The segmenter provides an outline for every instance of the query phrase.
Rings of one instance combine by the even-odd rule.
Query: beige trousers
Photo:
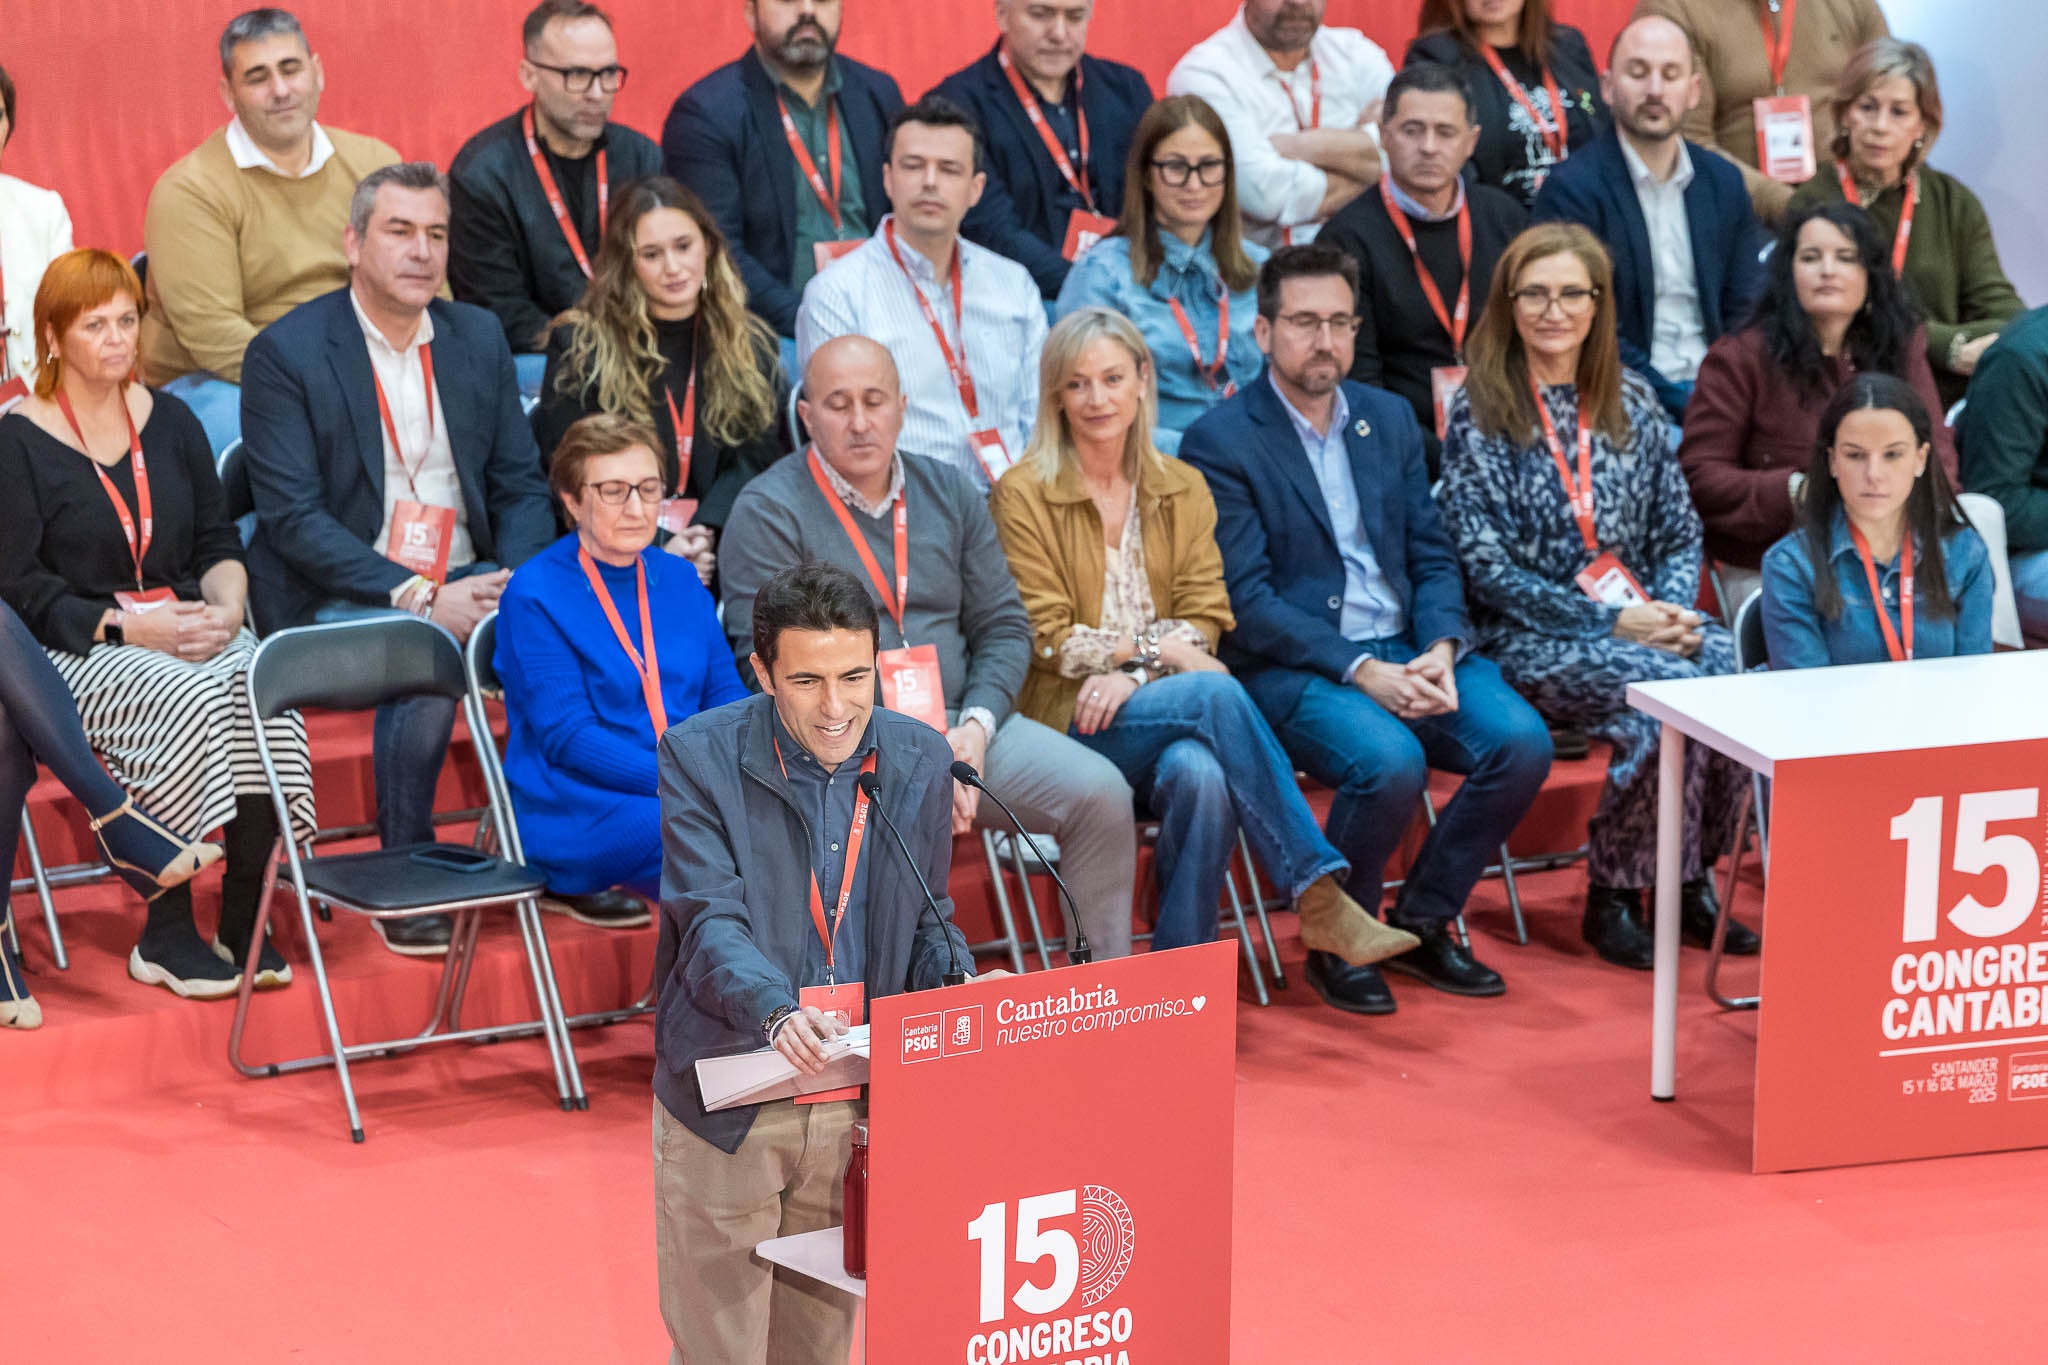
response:
[[[851,1349],[856,1303],[845,1293],[757,1259],[752,1248],[769,1239],[834,1226],[841,1221],[842,1183],[854,1121],[865,1114],[865,1101],[840,1101],[801,1106],[787,1100],[764,1104],[737,1152],[729,1155],[690,1131],[656,1099],[653,1104],[653,1152],[660,1306],[678,1365],[846,1365]]]

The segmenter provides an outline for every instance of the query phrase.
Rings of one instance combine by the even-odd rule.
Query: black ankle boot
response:
[[[1642,923],[1640,893],[1637,888],[1616,888],[1589,884],[1581,935],[1602,959],[1616,965],[1637,970],[1649,970],[1654,964],[1653,939]]]

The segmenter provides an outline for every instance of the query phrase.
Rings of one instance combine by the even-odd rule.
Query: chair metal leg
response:
[[[332,1060],[348,1118],[352,1141],[359,1144],[366,1140],[349,1070],[346,1046],[342,1039],[322,951],[318,941],[311,904],[303,892],[295,887],[310,962],[313,968],[319,1007],[332,1052]],[[253,978],[245,972],[238,1014],[245,1015],[247,999],[253,988]]]
[[[470,912],[458,916],[451,932],[448,959],[444,962],[443,991],[447,998],[447,1023],[450,1030],[459,1030],[466,993],[475,959],[475,947],[481,925],[481,914]],[[453,982],[448,981],[452,969]],[[442,1016],[437,1011],[436,1020]]]
[[[1472,949],[1472,941],[1471,936],[1464,912],[1460,911],[1454,918],[1453,925],[1459,944],[1469,953]]]
[[[1759,772],[1751,771],[1751,786],[1755,817],[1755,828],[1760,856],[1766,876],[1768,876],[1769,850],[1769,791],[1768,780]]]
[[[1011,960],[1011,969],[1018,975],[1024,974],[1026,967],[1023,949],[1007,889],[1006,880],[995,846],[993,832],[985,829],[979,833],[998,914]]]
[[[1529,940],[1523,908],[1516,880],[1515,863],[1507,843],[1503,842],[1500,849],[1501,860],[1500,867],[1506,895],[1511,912],[1518,944],[1527,947]]]
[[[1012,836],[1009,842],[1012,864],[1020,887],[1024,913],[1029,923],[1036,952],[1043,968],[1049,970],[1051,965],[1048,947],[1042,931],[1041,923],[1023,855],[1022,840]]]
[[[1718,986],[1719,971],[1724,957],[1725,936],[1734,901],[1745,844],[1755,810],[1751,796],[1746,792],[1734,840],[1728,855],[1728,869],[1711,942],[1705,981],[1706,993],[1724,1009],[1756,1009],[1759,1005],[1761,996],[1731,997],[1723,995]]]
[[[47,872],[41,856],[38,837],[28,808],[24,804],[21,821],[22,835],[28,856],[33,883],[50,942],[54,961],[59,970],[69,970],[69,962],[54,906]]]
[[[587,1110],[590,1104],[581,1079],[549,948],[537,901],[530,899],[521,904],[533,934],[532,956],[542,989],[542,1017],[544,1022],[552,1021],[562,1044],[562,1063],[566,1076],[570,1099],[576,1109]]]
[[[535,929],[528,912],[538,913],[537,904],[531,900],[521,903],[515,913],[520,931],[542,1021],[542,1034],[547,1046],[557,1086],[559,1107],[566,1112],[574,1112],[577,1100],[571,1094],[562,1054],[560,1033],[536,952]]]
[[[1251,938],[1235,876],[1231,869],[1225,868],[1225,890],[1230,903],[1232,917],[1244,957],[1249,969],[1258,1003],[1262,1006],[1270,1005],[1270,999],[1259,960]]]
[[[1259,879],[1256,864],[1241,826],[1238,837],[1239,849],[1246,875],[1249,896],[1261,933],[1271,966],[1275,989],[1287,989],[1283,965],[1271,927],[1265,898]]]

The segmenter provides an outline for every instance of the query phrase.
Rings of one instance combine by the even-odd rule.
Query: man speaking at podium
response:
[[[854,1303],[846,1294],[760,1262],[752,1249],[763,1240],[837,1225],[852,1126],[867,1106],[856,1090],[808,1103],[788,1099],[707,1113],[693,1069],[700,1056],[771,1045],[807,1074],[822,1070],[827,1039],[864,1020],[868,998],[936,986],[970,964],[945,891],[952,853],[952,751],[943,735],[921,722],[875,706],[878,614],[865,584],[843,569],[810,561],[772,576],[754,601],[752,666],[765,692],[692,717],[667,732],[659,743],[663,841],[653,1146],[661,1308],[678,1360],[694,1365],[843,1365],[851,1345]]]

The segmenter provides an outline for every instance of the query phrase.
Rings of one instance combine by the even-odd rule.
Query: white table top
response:
[[[1776,761],[1950,747],[2048,738],[2048,650],[1630,684],[1626,696],[1630,705],[1769,776]]]
[[[846,1274],[844,1267],[843,1227],[832,1228],[768,1240],[756,1245],[755,1251],[762,1259],[787,1268],[860,1298],[866,1298],[866,1281]]]

